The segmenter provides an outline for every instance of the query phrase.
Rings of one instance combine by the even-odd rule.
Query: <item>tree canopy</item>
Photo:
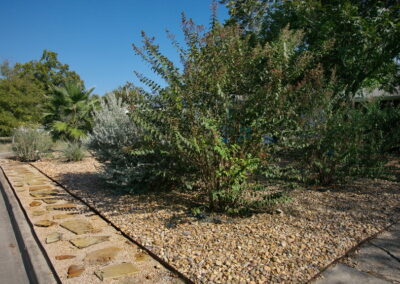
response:
[[[231,17],[226,24],[238,23],[258,40],[264,43],[273,40],[279,35],[279,31],[288,26],[292,30],[302,30],[304,34],[304,40],[302,48],[321,54],[316,63],[321,63],[325,71],[329,73],[333,72],[347,94],[351,97],[362,87],[371,86],[389,89],[399,85],[400,25],[400,6],[398,1],[381,1],[337,0],[331,1],[309,0],[277,1],[255,0],[222,0],[221,3],[227,4]]]
[[[50,89],[54,86],[62,86],[70,82],[78,82],[84,84],[76,72],[69,70],[69,66],[60,62],[57,57],[57,53],[50,51],[44,50],[40,60],[34,60],[24,63],[17,63],[12,66],[7,62],[3,62],[0,69],[0,135],[9,135],[12,129],[22,124],[39,123],[42,121],[42,114],[46,99],[50,94]]]

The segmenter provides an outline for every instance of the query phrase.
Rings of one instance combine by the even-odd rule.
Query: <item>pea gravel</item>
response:
[[[222,215],[208,215],[203,218],[194,218],[187,209],[197,201],[195,193],[170,192],[136,195],[123,194],[111,189],[99,178],[100,164],[91,157],[80,162],[66,163],[56,160],[46,160],[34,163],[37,167],[60,182],[104,214],[116,225],[133,238],[147,247],[197,283],[305,283],[332,261],[340,256],[363,239],[375,233],[400,218],[400,183],[382,180],[360,180],[346,186],[340,186],[321,191],[314,189],[296,189],[291,192],[293,201],[280,207],[276,214],[260,213],[250,217],[234,218]],[[400,169],[399,161],[395,161],[393,165]]]

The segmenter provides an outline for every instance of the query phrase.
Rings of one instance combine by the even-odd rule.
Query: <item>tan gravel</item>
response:
[[[92,157],[80,162],[68,163],[52,160],[37,162],[35,165],[70,189],[100,211],[122,230],[157,254],[196,282],[205,283],[304,283],[332,261],[343,254],[361,240],[371,235],[400,217],[400,183],[381,180],[360,180],[350,185],[332,188],[326,192],[310,189],[298,189],[291,192],[293,201],[281,207],[282,214],[261,213],[245,218],[232,218],[221,215],[213,215],[201,220],[190,216],[187,209],[196,198],[194,194],[177,192],[140,195],[129,195],[116,192],[103,183],[98,174],[100,166]]]
[[[45,177],[38,171],[29,165],[7,160],[0,160],[0,164],[13,185],[18,184],[17,195],[33,224],[35,232],[53,265],[62,283],[104,283],[95,275],[95,271],[112,265],[124,263],[132,263],[139,271],[133,275],[112,279],[107,279],[106,283],[182,283],[179,279],[144,252],[136,245],[132,243],[124,237],[120,233],[98,216],[91,212],[87,206],[74,199],[61,188]],[[47,210],[47,203],[42,203],[35,207],[28,206],[34,199],[29,192],[29,183],[38,180],[56,192],[57,203],[50,206],[58,206],[62,204],[73,204],[74,208],[67,210]],[[114,259],[101,263],[90,263],[85,260],[86,255],[98,250],[114,246],[120,249]],[[90,232],[82,232],[79,236],[59,225],[70,220],[83,220],[90,223],[93,228]],[[79,249],[72,245],[70,241],[81,237],[92,237],[95,236],[109,236],[109,240],[83,249]],[[61,233],[61,240],[47,243],[46,239],[54,237],[57,233]],[[147,257],[137,260],[137,254],[143,254]],[[78,275],[72,278],[68,278],[68,271],[73,275]],[[65,215],[63,219],[57,219],[61,213]],[[72,265],[76,265],[78,273],[70,272],[75,272]],[[85,270],[79,275],[81,266]],[[64,213],[76,213],[68,215]]]

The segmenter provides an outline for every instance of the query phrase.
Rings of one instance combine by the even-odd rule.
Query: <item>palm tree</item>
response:
[[[91,113],[97,101],[91,94],[95,88],[85,90],[82,84],[78,82],[71,82],[62,87],[54,86],[51,87],[51,95],[50,102],[47,108],[47,112],[45,115],[45,124],[51,131],[55,139],[63,139],[72,142],[78,142],[85,138],[87,134],[91,129],[92,125],[92,120]]]

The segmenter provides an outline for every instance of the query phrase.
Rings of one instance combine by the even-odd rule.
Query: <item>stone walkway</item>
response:
[[[361,284],[400,283],[400,223],[397,223],[388,230],[361,246],[359,250],[352,255],[325,271],[322,275],[323,278],[313,282],[316,284]]]
[[[63,283],[99,283],[103,281],[110,283],[181,283],[180,279],[165,268],[134,244],[129,241],[116,230],[93,212],[85,205],[76,200],[60,187],[29,165],[8,160],[1,160],[0,164],[6,174],[27,214],[34,227],[35,232]],[[25,281],[18,281],[14,283],[28,283]],[[11,257],[17,261],[17,257]]]

